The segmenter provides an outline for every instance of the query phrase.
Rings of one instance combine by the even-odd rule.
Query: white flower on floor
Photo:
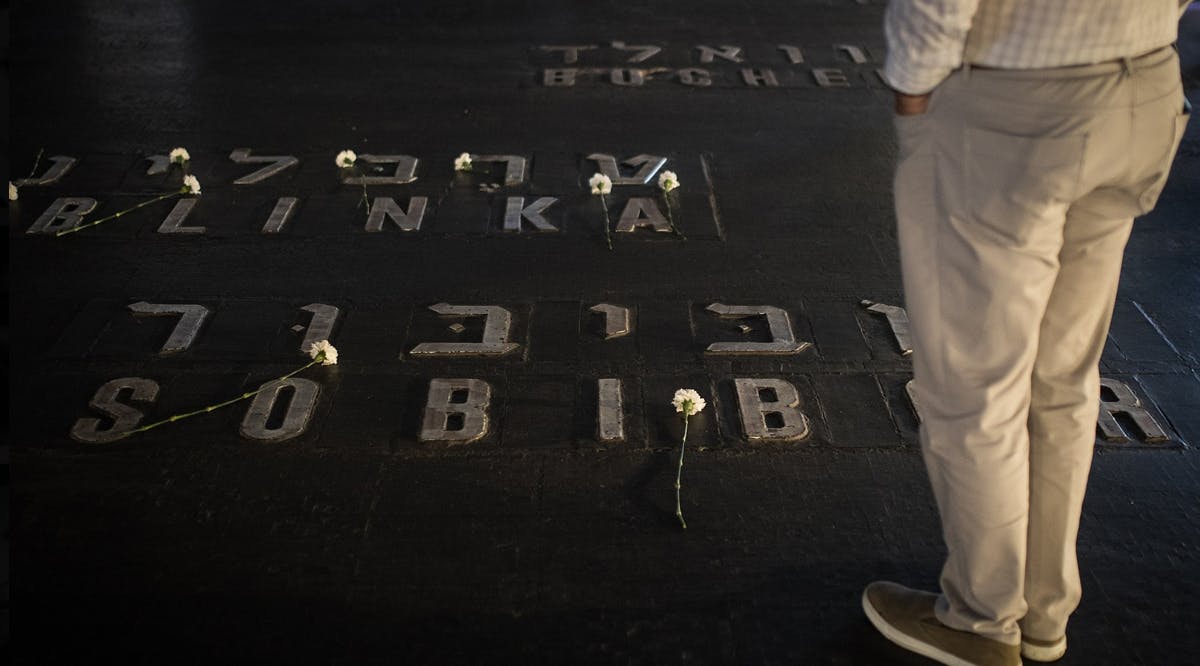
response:
[[[195,175],[186,175],[183,180],[183,188],[188,194],[199,195],[201,194],[201,186]]]
[[[182,147],[176,147],[169,152],[169,162],[176,164],[182,164],[190,160],[190,155],[186,148]]]
[[[596,173],[589,179],[588,184],[591,189],[591,193],[595,195],[602,195],[611,193],[612,189],[612,182],[609,177],[599,173]]]
[[[343,150],[337,154],[335,161],[340,168],[348,168],[353,167],[357,160],[357,156],[355,152],[351,150]]]
[[[8,197],[10,201],[14,201],[18,199],[18,189],[16,185],[9,181],[8,186]]]
[[[696,414],[703,410],[706,405],[706,401],[700,396],[698,392],[692,389],[681,389],[676,390],[672,402],[677,412],[682,413],[685,418]]]
[[[327,340],[321,340],[312,344],[309,351],[310,356],[316,361],[320,361],[322,365],[336,365],[338,360],[338,350]]]
[[[660,175],[658,181],[658,186],[665,192],[669,192],[678,187],[680,184],[676,174],[672,171],[663,171]]]
[[[456,171],[470,171],[472,168],[472,159],[469,153],[463,152],[454,161],[454,167]]]

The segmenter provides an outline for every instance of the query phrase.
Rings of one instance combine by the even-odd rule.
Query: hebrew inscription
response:
[[[170,165],[170,160],[168,155],[157,154],[145,157],[150,163],[145,173],[146,176],[154,176],[164,174],[168,172]]]
[[[886,317],[900,352],[904,357],[913,353],[910,329],[910,322],[906,310],[901,307],[878,303],[863,299],[861,303],[869,311],[882,314]]]
[[[440,303],[429,307],[435,312],[446,317],[486,317],[481,342],[438,342],[420,343],[409,354],[414,357],[479,355],[496,356],[507,354],[519,348],[519,344],[508,341],[513,315],[507,310],[498,306],[477,306],[473,305],[457,306],[444,303]]]
[[[321,340],[332,340],[333,329],[340,315],[340,309],[331,305],[319,303],[312,303],[301,308],[301,310],[312,313],[312,317],[304,338],[300,346],[300,352],[307,355],[313,344]]]
[[[749,442],[773,442],[796,441],[806,438],[810,433],[809,421],[799,408],[800,400],[797,390],[791,383],[778,379],[758,379],[738,378],[734,380],[739,406],[739,411],[743,432]]]
[[[628,166],[638,168],[632,176],[622,176],[615,157],[609,154],[593,153],[586,158],[595,162],[599,171],[610,179],[613,185],[644,185],[649,184],[656,174],[667,163],[667,158],[653,155],[640,154],[623,161],[622,163]]]
[[[630,308],[603,303],[590,307],[589,311],[601,314],[605,320],[604,333],[606,341],[612,339],[629,335],[632,329]]]
[[[1170,439],[1167,434],[1126,383],[1115,379],[1101,378],[1100,386],[1115,395],[1115,400],[1111,401],[1101,399],[1098,423],[1098,429],[1101,435],[1107,442],[1124,443],[1131,441],[1116,417],[1122,415],[1130,419],[1140,433],[1142,441],[1149,443],[1160,443]]]
[[[808,342],[797,341],[792,330],[790,319],[786,311],[780,308],[766,305],[750,306],[732,306],[719,303],[708,305],[707,310],[722,318],[737,318],[742,319],[762,316],[766,318],[772,339],[770,342],[716,342],[709,345],[706,352],[716,354],[798,354],[812,345]]]
[[[53,234],[79,226],[83,222],[83,217],[93,211],[98,203],[95,199],[82,197],[57,198],[51,205],[33,224],[25,233],[30,234]]]
[[[297,208],[298,198],[292,197],[281,197],[278,200],[262,229],[262,234],[276,234],[281,233]]]
[[[394,171],[390,176],[358,175],[348,175],[343,178],[343,183],[355,185],[390,185],[407,184],[417,180],[416,171],[418,164],[418,158],[407,155],[382,155],[362,154],[358,156],[358,161],[367,164],[396,164]]]
[[[267,155],[252,156],[249,148],[238,148],[231,152],[230,159],[236,163],[243,164],[267,163],[267,166],[233,181],[234,185],[246,185],[259,183],[299,163],[296,157],[288,155],[267,156]]]
[[[122,402],[118,399],[123,392],[129,391],[128,399],[140,402],[151,403],[157,399],[159,386],[154,380],[138,377],[125,377],[109,381],[98,389],[89,403],[91,408],[102,413],[113,422],[110,427],[101,429],[102,420],[97,418],[82,418],[77,420],[70,432],[71,438],[84,443],[107,443],[121,438],[127,433],[137,427],[144,415],[140,410]]]
[[[187,349],[192,345],[196,338],[202,325],[210,314],[210,310],[204,306],[196,304],[153,304],[140,301],[127,306],[137,316],[162,316],[179,315],[180,319],[159,353],[164,354],[178,353]]]
[[[44,186],[54,184],[64,177],[78,162],[77,158],[60,155],[56,155],[49,158],[51,162],[41,176],[17,179],[12,182],[18,187],[35,186]]]
[[[472,162],[479,163],[500,162],[505,163],[505,178],[504,182],[505,186],[512,186],[519,185],[526,181],[527,165],[527,158],[517,155],[477,155],[472,157]]]
[[[242,436],[252,439],[267,441],[283,441],[301,435],[306,429],[314,411],[320,394],[320,384],[311,380],[295,377],[282,380],[275,380],[265,385],[252,401],[241,423],[239,431]],[[286,392],[291,394],[281,424],[275,428],[268,427],[268,422],[279,401]]]
[[[491,386],[480,379],[450,379],[436,378],[431,380],[418,439],[422,442],[437,442],[468,443],[482,438],[487,435],[489,428],[488,411],[491,399]],[[451,427],[451,420],[459,421],[457,429]]]
[[[633,52],[633,55],[628,58],[627,62],[634,63],[638,63],[643,62],[663,51],[661,47],[653,45],[628,45],[621,41],[613,41],[611,44],[613,48],[620,51]]]

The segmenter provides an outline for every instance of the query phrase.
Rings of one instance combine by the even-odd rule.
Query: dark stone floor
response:
[[[874,633],[858,609],[862,585],[881,577],[932,587],[942,558],[939,528],[903,386],[911,371],[883,320],[859,302],[902,303],[890,191],[894,151],[888,94],[875,74],[883,59],[882,2],[418,2],[19,2],[11,9],[9,179],[40,171],[55,154],[80,160],[59,183],[24,187],[8,206],[11,457],[11,656],[21,663],[188,663],[919,664]],[[1200,129],[1192,122],[1158,209],[1135,227],[1102,373],[1129,385],[1166,431],[1166,443],[1099,441],[1079,544],[1085,589],[1063,664],[1176,664],[1200,652],[1200,452]],[[162,388],[145,419],[163,418],[237,395],[299,366],[303,305],[336,304],[339,366],[305,370],[323,389],[305,434],[269,444],[239,436],[245,403],[110,444],[81,444],[67,436],[100,385],[119,377],[150,377]],[[604,242],[600,203],[586,192],[592,153],[664,156],[683,184],[671,215],[686,238],[642,230]],[[96,198],[94,220],[179,186],[179,171],[148,177],[146,157],[186,145],[204,191],[185,224],[207,228],[201,236],[157,232],[174,203],[162,202],[81,233],[58,237],[25,233],[58,197]],[[369,186],[370,196],[430,203],[420,231],[367,233],[359,188],[340,184],[333,156],[340,150],[418,157],[415,183]],[[491,430],[479,443],[451,446],[417,441],[427,386],[433,377],[478,377],[492,385]],[[741,437],[732,379],[778,377],[795,385],[813,433],[801,443],[749,444]],[[427,307],[438,302],[504,306],[520,351],[499,360],[425,360],[408,354],[420,342],[480,339],[478,318],[456,335]],[[704,312],[711,302],[780,306],[811,349],[793,357],[728,357],[703,352],[712,341],[768,339],[760,319],[745,334]],[[667,403],[678,386],[698,388],[714,405],[693,421],[683,479],[684,533],[672,514],[678,428]],[[190,349],[160,355],[174,317],[132,318],[126,306],[136,301],[203,305],[213,311]],[[626,443],[596,442],[596,379],[621,378],[626,396]],[[504,169],[454,176],[450,161],[460,152],[528,157],[526,180],[488,193]],[[502,232],[507,196],[557,198],[545,217],[559,233]],[[1180,31],[1185,85],[1200,104],[1200,11],[1189,12]],[[298,157],[298,164],[256,185],[232,183],[259,167],[230,160],[233,149]],[[634,334],[605,342],[587,308],[605,301],[633,309]],[[299,199],[283,234],[259,232],[281,196]],[[615,220],[631,196],[654,197],[651,186],[619,186],[607,203]],[[592,46],[567,59],[563,45]]]

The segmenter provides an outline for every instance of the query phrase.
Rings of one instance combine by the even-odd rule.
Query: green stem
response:
[[[194,416],[210,412],[257,395],[267,388],[271,383],[283,381],[324,360],[322,355],[307,364],[290,373],[265,383],[256,390],[244,393],[238,397],[187,413],[174,416],[130,430],[121,435],[120,438],[125,438],[137,433],[143,432],[160,426]]]
[[[685,414],[683,418],[684,423],[682,439],[675,484],[676,500],[676,510],[675,514],[680,522],[682,529],[687,529],[687,525],[685,521],[682,513],[680,497],[681,481],[681,476],[688,429],[688,416]]]
[[[674,220],[673,209],[669,192],[664,192],[663,197],[668,209],[668,219],[673,233],[681,240],[686,241],[687,239],[685,235],[680,231]]]
[[[68,229],[62,230],[55,233],[56,237],[76,232],[122,216],[126,214],[141,208],[172,197],[178,196],[187,192],[187,188],[183,187],[178,191],[167,193],[153,199],[138,204],[130,208],[102,218]]]
[[[40,165],[40,160],[44,152],[44,148],[40,148],[35,158],[35,160],[29,176],[30,179],[32,179],[36,173],[39,165]]]
[[[611,238],[611,231],[610,233],[611,222],[607,206],[605,195],[601,192],[600,197],[605,220],[605,238],[608,250],[612,251],[613,249]]]

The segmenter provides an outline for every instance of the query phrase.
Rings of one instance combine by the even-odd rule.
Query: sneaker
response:
[[[1056,661],[1063,657],[1066,651],[1066,639],[1065,635],[1053,641],[1044,641],[1025,636],[1022,637],[1021,648],[1021,655],[1031,660],[1041,662],[1049,662]]]
[[[914,590],[889,582],[873,582],[863,592],[863,608],[869,620],[887,639],[906,649],[949,666],[1021,666],[1020,646],[1005,644],[973,633],[955,630],[945,626],[937,618],[934,611],[937,595]]]

